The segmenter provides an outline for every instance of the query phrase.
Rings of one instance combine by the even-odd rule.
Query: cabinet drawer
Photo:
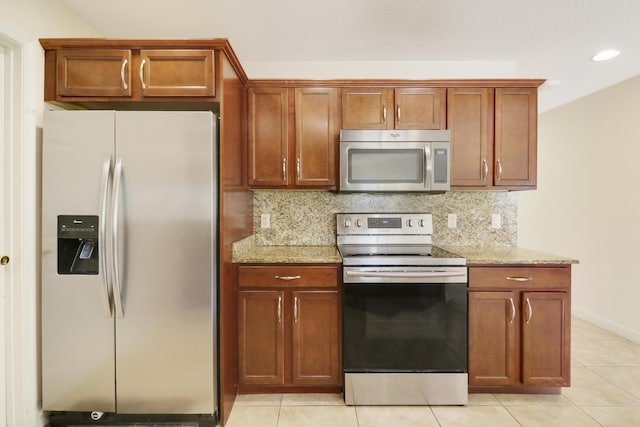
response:
[[[563,267],[469,267],[469,288],[525,288],[529,289],[534,288],[570,288],[570,266]]]
[[[338,287],[338,274],[337,267],[333,265],[321,266],[279,265],[277,266],[240,266],[238,272],[238,287],[245,287]]]

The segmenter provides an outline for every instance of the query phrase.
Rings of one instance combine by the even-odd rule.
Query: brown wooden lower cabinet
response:
[[[469,383],[471,391],[481,391],[483,387],[489,389],[493,387],[547,390],[552,393],[554,388],[570,385],[570,266],[526,267],[469,267]]]
[[[239,337],[238,341],[239,351],[239,374],[241,382],[245,384],[284,384],[284,359],[283,355],[284,325],[282,321],[282,302],[284,298],[284,291],[240,291],[239,296],[239,320],[238,325]]]
[[[291,266],[282,267],[239,267],[238,316],[238,344],[239,392],[252,392],[320,390],[331,386],[330,391],[339,391],[342,383],[340,340],[340,295],[337,285],[338,267],[332,267],[333,273],[325,267],[301,267],[291,270]],[[278,288],[273,287],[273,280],[282,280],[284,284]],[[326,277],[332,277],[327,284]]]

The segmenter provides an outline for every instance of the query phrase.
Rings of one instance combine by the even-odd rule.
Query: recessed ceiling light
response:
[[[612,59],[616,57],[620,54],[620,51],[613,49],[609,49],[611,50],[605,50],[600,52],[592,57],[591,60],[597,62],[604,61]]]

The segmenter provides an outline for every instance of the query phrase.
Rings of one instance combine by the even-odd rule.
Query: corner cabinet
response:
[[[238,267],[238,336],[239,392],[318,391],[340,391],[342,382],[340,339],[340,314],[339,265],[298,265],[285,264],[281,265],[246,265]]]
[[[570,385],[570,265],[546,266],[469,266],[469,383],[471,391],[498,390],[543,391]]]
[[[395,88],[356,88],[342,88],[342,129],[445,129],[446,101],[446,88],[417,87]]]
[[[535,189],[537,182],[537,88],[521,87],[511,88],[449,88],[447,94],[447,128],[451,131],[452,146],[451,189],[510,189],[514,190]]]
[[[257,87],[249,89],[248,112],[249,140],[249,186],[256,188],[336,189],[337,147],[339,137],[339,107],[338,88],[316,88],[312,87],[298,88]]]

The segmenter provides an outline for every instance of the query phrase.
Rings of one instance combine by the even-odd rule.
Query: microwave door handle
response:
[[[426,163],[424,181],[425,189],[429,190],[432,187],[431,182],[432,171],[431,150],[430,146],[425,146],[425,165]]]

